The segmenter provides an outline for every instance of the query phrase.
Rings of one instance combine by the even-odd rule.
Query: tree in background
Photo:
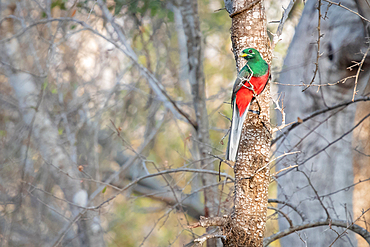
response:
[[[196,218],[201,214],[212,216],[220,213],[219,197],[218,186],[223,186],[228,194],[227,184],[217,181],[218,172],[214,170],[215,158],[209,154],[222,154],[210,141],[207,105],[212,105],[214,119],[218,109],[223,105],[223,84],[215,87],[214,100],[205,98],[205,81],[202,67],[204,55],[196,2],[156,1],[112,2],[107,4],[103,2],[27,1],[15,3],[8,1],[2,9],[1,44],[3,121],[2,178],[4,213],[1,239],[5,245],[16,245],[48,243],[53,245],[100,246],[111,233],[120,232],[114,239],[136,247],[138,240],[119,229],[129,222],[129,214],[122,216],[124,223],[114,221],[121,210],[132,210],[136,208],[112,209],[111,204],[118,195],[123,194],[135,196],[142,195],[159,201],[158,207],[171,210],[160,210],[155,217],[162,213],[165,224],[171,214],[175,215],[172,224],[179,220],[178,230],[190,225],[187,213]],[[217,130],[215,140],[221,140],[228,121],[222,117],[221,129]],[[140,234],[144,246],[152,230]],[[156,236],[159,246],[169,238]],[[168,227],[171,236],[178,234]],[[139,230],[146,224],[137,224]],[[216,66],[208,64],[211,71]],[[35,229],[28,227],[36,223]],[[154,222],[153,230],[159,221]]]
[[[365,127],[369,112],[358,103],[368,100],[366,87],[369,79],[368,60],[368,32],[366,27],[369,22],[364,16],[356,14],[358,8],[361,13],[370,13],[369,5],[362,7],[354,1],[314,1],[307,1],[293,39],[290,45],[279,80],[280,99],[284,103],[285,121],[294,125],[276,135],[276,155],[300,150],[300,154],[287,156],[276,162],[278,170],[290,165],[297,165],[297,168],[280,174],[278,179],[279,187],[279,199],[295,205],[306,216],[304,218],[286,207],[282,210],[288,215],[292,222],[282,219],[279,222],[281,229],[292,227],[291,223],[300,224],[307,222],[323,222],[319,225],[330,225],[337,220],[342,220],[349,229],[355,223],[367,229],[365,213],[369,206],[359,207],[353,206],[367,200],[366,198],[357,198],[353,201],[353,192],[362,186],[369,188],[369,184],[359,182],[369,178],[367,166],[363,163],[366,153],[368,138]],[[326,226],[306,230],[282,239],[282,246],[299,246],[304,242],[309,246],[357,246],[355,234],[333,226],[328,231]],[[354,171],[353,161],[362,167]],[[369,246],[360,238],[359,239],[363,246]]]
[[[3,246],[165,246],[200,245],[206,241],[209,246],[225,246],[278,244],[276,240],[290,234],[294,239],[282,238],[282,246],[298,246],[304,242],[319,244],[356,244],[351,231],[370,241],[365,218],[368,207],[360,190],[354,200],[354,217],[351,212],[352,191],[366,185],[364,167],[367,161],[366,116],[367,49],[368,7],[363,1],[353,2],[307,1],[300,23],[281,72],[278,57],[272,61],[273,76],[280,75],[279,84],[291,84],[280,88],[283,94],[272,94],[278,114],[284,116],[278,126],[269,125],[269,111],[270,91],[268,86],[258,99],[262,108],[261,115],[249,114],[245,127],[239,161],[231,168],[223,161],[220,173],[217,168],[224,155],[223,139],[231,122],[224,116],[231,116],[230,97],[236,71],[230,50],[237,56],[245,46],[255,46],[270,63],[272,49],[275,55],[284,53],[289,40],[281,30],[285,22],[285,29],[293,27],[303,3],[295,1],[283,3],[287,7],[280,22],[270,24],[272,43],[268,42],[263,4],[271,18],[281,18],[280,4],[273,1],[171,1],[149,0],[127,1],[87,1],[36,0],[32,1],[2,1],[0,11],[0,209],[0,241]],[[271,133],[275,133],[272,150],[277,152],[274,158],[268,156]],[[356,152],[354,163],[358,169],[353,183],[351,152]],[[314,236],[299,230],[320,226]],[[209,228],[205,231],[200,228],[191,228],[195,223]],[[228,36],[231,19],[232,46]],[[277,186],[279,190],[279,199],[273,198]],[[267,208],[267,186],[271,192]],[[275,170],[270,179],[269,165]],[[317,15],[316,22],[312,22],[311,14]],[[237,59],[237,69],[244,65]],[[354,107],[363,100],[364,105]],[[350,65],[353,72],[345,70]],[[276,42],[282,37],[284,42]]]

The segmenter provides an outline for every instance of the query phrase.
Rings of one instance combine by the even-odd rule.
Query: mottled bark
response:
[[[353,77],[344,81],[339,81],[345,78],[356,75],[358,67],[356,65],[351,72],[347,67],[353,65],[353,61],[361,61],[363,54],[366,50],[364,29],[360,18],[356,15],[343,8],[322,2],[319,34],[322,36],[318,38],[318,1],[311,0],[306,2],[300,22],[297,27],[295,35],[288,51],[280,77],[280,84],[292,84],[297,86],[280,85],[279,90],[283,97],[287,123],[294,122],[299,118],[303,118],[314,111],[347,101],[352,99],[355,86]],[[324,195],[353,184],[352,152],[352,132],[345,135],[357,122],[355,118],[356,104],[327,112],[307,121],[283,138],[283,142],[278,144],[278,155],[286,152],[299,150],[303,152],[298,156],[289,156],[278,162],[278,171],[290,165],[299,165],[298,169],[291,170],[280,174],[279,183],[279,198],[290,202],[295,205],[307,216],[309,221],[316,221],[323,218],[330,218],[350,221],[354,219],[352,211],[352,190],[344,191],[318,199],[317,195]],[[282,246],[298,246],[302,244],[302,239],[307,242],[307,246],[329,246],[338,235],[332,230],[322,227],[318,227],[299,234],[293,234],[281,239]],[[336,241],[333,246],[356,246],[356,239],[353,233],[348,233]],[[368,80],[369,72],[365,69],[360,75],[357,85],[358,93],[355,98],[363,93],[363,89]],[[282,209],[297,224],[302,222],[300,217],[286,208]],[[354,1],[340,1],[340,3],[357,12]],[[279,220],[280,230],[289,228],[287,221],[283,218]],[[311,87],[302,92],[311,82]],[[326,147],[325,152],[317,153]],[[334,227],[333,230],[343,231]],[[317,61],[317,54],[321,55]]]

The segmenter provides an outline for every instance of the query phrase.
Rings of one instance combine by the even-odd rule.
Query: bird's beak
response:
[[[247,57],[249,55],[247,54],[243,53],[238,56],[240,57]]]

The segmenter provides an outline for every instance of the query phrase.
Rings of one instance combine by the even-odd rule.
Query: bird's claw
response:
[[[260,115],[260,111],[258,110],[259,111],[251,110],[252,109],[248,110],[248,111],[258,115]]]

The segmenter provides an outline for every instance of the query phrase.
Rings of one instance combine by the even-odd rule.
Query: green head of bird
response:
[[[262,58],[260,54],[256,49],[252,48],[247,48],[242,51],[242,53],[238,56],[241,57],[242,57],[248,61],[256,61],[262,59]]]

